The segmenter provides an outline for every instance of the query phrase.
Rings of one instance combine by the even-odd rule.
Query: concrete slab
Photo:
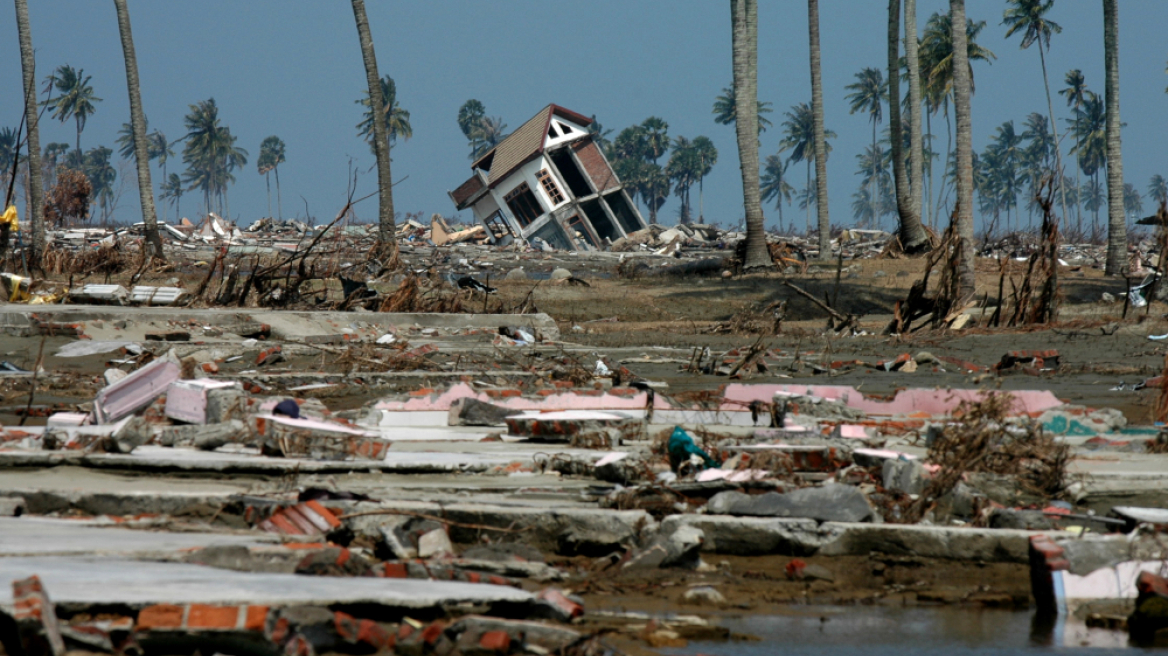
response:
[[[135,530],[97,525],[90,521],[32,517],[0,518],[0,562],[13,557],[40,555],[95,555],[144,556],[221,545],[237,545],[252,546],[274,542],[271,538],[264,536],[240,536],[203,533],[183,533]],[[6,578],[0,576],[0,580],[19,578],[36,572]]]
[[[485,584],[405,579],[352,578],[240,572],[189,564],[135,561],[117,558],[87,557],[0,557],[0,580],[13,580],[38,575],[55,604],[122,604],[136,608],[159,603],[243,604],[281,606],[305,605],[366,604],[405,611],[466,604],[488,604],[497,603],[526,604],[534,599],[530,593],[515,588]],[[0,586],[0,605],[10,606],[13,602],[10,586]]]

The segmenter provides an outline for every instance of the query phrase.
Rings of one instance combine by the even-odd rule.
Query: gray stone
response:
[[[529,279],[529,276],[522,266],[509,271],[505,276],[505,280],[512,281],[524,281]]]
[[[207,423],[216,423],[223,422],[233,419],[243,419],[246,415],[247,393],[237,387],[211,389],[207,391],[206,416]]]
[[[714,588],[710,586],[699,586],[690,589],[684,594],[683,599],[686,603],[692,604],[709,605],[721,605],[726,601],[724,596]]]
[[[474,615],[461,618],[451,626],[450,632],[463,636],[473,637],[473,646],[477,647],[478,640],[482,634],[491,631],[505,631],[512,639],[513,648],[518,646],[517,652],[525,653],[530,652],[540,653],[555,652],[563,648],[581,637],[579,632],[563,627],[538,622],[502,619],[484,616]],[[460,636],[460,643],[472,641],[463,641]]]
[[[771,492],[760,495],[749,495],[734,491],[721,492],[709,500],[706,512],[713,514],[726,514],[742,516],[789,517],[802,517],[822,521],[861,522],[870,520],[874,514],[865,497],[856,487],[840,484],[833,484],[820,487],[809,487],[785,493]]]
[[[479,560],[499,562],[513,561],[517,560],[536,563],[546,562],[543,553],[530,545],[522,543],[493,543],[495,544],[477,545],[466,549],[461,556],[466,560]]]
[[[130,454],[133,449],[146,443],[153,438],[153,432],[149,423],[142,417],[134,416],[111,436],[103,439],[103,445],[106,451],[111,453]]]
[[[423,559],[454,554],[454,548],[445,529],[439,528],[425,533],[418,538],[418,556]]]
[[[1107,292],[1103,292],[1101,298],[1101,302],[1111,304],[1116,302],[1116,297],[1112,294]]]
[[[22,515],[26,509],[25,498],[18,496],[0,497],[0,517],[12,517]]]
[[[1050,530],[1055,528],[1054,522],[1039,510],[1021,510],[1006,508],[998,508],[993,511],[989,518],[989,527],[997,529]]]
[[[247,441],[248,433],[246,426],[242,421],[234,419],[226,422],[201,425],[194,424],[170,426],[162,429],[158,437],[158,442],[164,446],[194,446],[201,450],[212,451],[226,444],[243,442]]]
[[[479,400],[473,397],[460,397],[451,404],[448,416],[448,426],[501,426],[505,425],[504,419],[508,416],[516,413],[516,411]]]
[[[936,356],[929,352],[925,351],[918,352],[914,358],[917,364],[931,364],[940,362]]]
[[[691,526],[680,526],[668,533],[663,532],[658,534],[646,549],[639,551],[624,565],[624,569],[648,569],[662,567],[679,567],[695,569],[701,564],[700,552],[704,539],[704,533],[701,529]]]
[[[889,459],[884,461],[882,475],[883,485],[886,489],[912,495],[919,494],[923,491],[925,485],[924,476],[924,466],[916,460]]]
[[[802,570],[802,580],[821,580],[830,582],[835,580],[834,573],[822,565],[814,564],[807,564]]]
[[[568,270],[563,268],[556,268],[550,273],[549,279],[554,281],[557,280],[564,280],[573,277],[572,273]]]

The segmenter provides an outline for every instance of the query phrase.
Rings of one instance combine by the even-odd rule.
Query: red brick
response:
[[[218,606],[199,604],[192,604],[189,608],[187,623],[187,628],[233,629],[237,627],[241,608],[234,606]]]
[[[506,653],[510,650],[511,644],[511,636],[506,632],[500,630],[484,632],[479,641],[479,645],[482,649],[499,653]]]
[[[166,604],[158,604],[144,608],[139,612],[137,620],[137,628],[146,630],[155,629],[161,629],[182,628],[183,609],[181,606]]]

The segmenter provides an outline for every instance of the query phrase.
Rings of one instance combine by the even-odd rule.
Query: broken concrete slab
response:
[[[785,493],[771,492],[760,495],[750,495],[735,491],[727,491],[716,494],[707,504],[707,512],[713,514],[725,514],[741,516],[798,517],[824,521],[858,522],[867,521],[873,517],[873,512],[862,492],[851,485],[836,484],[819,487],[804,488]]]
[[[453,401],[450,406],[448,424],[452,426],[504,426],[507,417],[516,413],[516,411],[479,400],[473,397],[461,397]]]
[[[90,521],[23,516],[19,517],[0,517],[0,560],[18,556],[77,555],[111,555],[131,557],[174,553],[214,545],[232,545],[257,546],[272,541],[261,535],[246,536],[130,530]]]
[[[206,424],[222,418],[223,411],[217,408],[215,412],[208,412],[209,397],[212,390],[234,389],[242,393],[242,386],[237,382],[201,378],[189,380],[176,380],[169,385],[166,392],[167,396],[165,410],[165,415],[169,418],[191,424]]]
[[[191,564],[136,561],[110,557],[70,557],[0,557],[0,580],[11,580],[37,574],[51,592],[56,604],[117,605],[140,608],[155,604],[245,604],[283,606],[331,606],[335,604],[366,604],[371,607],[402,612],[414,612],[464,604],[530,606],[534,600],[533,594],[511,587],[483,584],[405,579],[323,577],[288,574],[239,572]],[[0,604],[12,604],[11,594],[0,588]]]
[[[179,379],[180,373],[179,366],[170,361],[160,359],[144,366],[123,379],[101,390],[94,399],[94,415],[97,422],[104,424],[113,422],[141,409],[163,394],[171,383]]]
[[[646,423],[644,418],[622,413],[585,410],[568,410],[557,412],[524,412],[508,416],[505,420],[510,434],[518,436],[554,442],[570,442],[581,445],[616,446],[626,441],[637,441],[646,439]]]

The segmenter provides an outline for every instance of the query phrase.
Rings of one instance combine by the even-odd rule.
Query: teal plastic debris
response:
[[[692,456],[697,456],[702,459],[705,468],[717,468],[722,464],[708,455],[705,451],[698,447],[691,436],[679,426],[675,426],[667,445],[671,468],[676,473],[682,464],[689,461]]]

